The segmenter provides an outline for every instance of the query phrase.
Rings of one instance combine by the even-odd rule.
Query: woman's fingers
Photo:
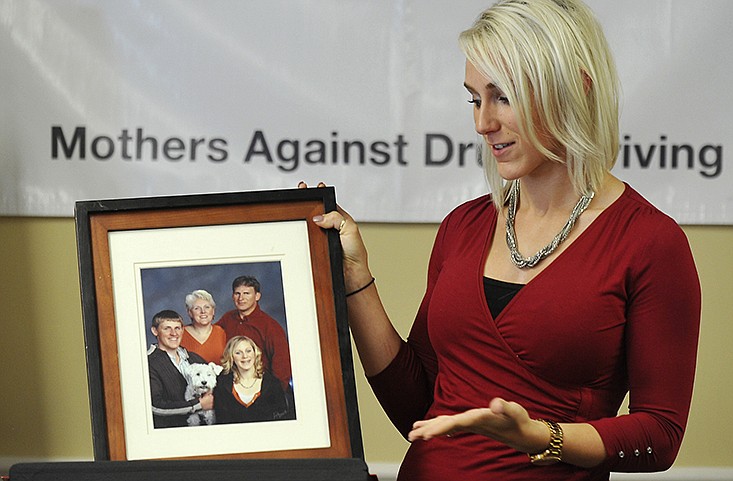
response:
[[[337,204],[337,211],[348,221],[354,222],[353,218],[343,209]],[[297,186],[298,188],[303,189],[308,188],[308,184],[304,181],[300,181]],[[323,182],[318,182],[317,187],[320,188],[326,187],[326,184]],[[338,229],[340,233],[342,229]]]
[[[449,436],[457,432],[464,431],[484,435],[506,443],[521,441],[521,431],[518,424],[529,421],[526,411],[523,407],[515,402],[509,402],[499,398],[493,398],[488,408],[476,408],[452,415],[442,415],[431,419],[418,421],[413,426],[413,430],[408,434],[408,439],[412,441],[418,439],[426,440],[439,436],[445,435]]]
[[[318,215],[313,217],[313,221],[321,228],[330,229],[330,228],[335,229],[342,233],[347,223],[346,218],[340,212],[336,211],[332,211],[322,215]]]
[[[304,181],[300,181],[297,186],[299,188],[308,188],[308,186],[306,182]],[[319,182],[317,185],[318,188],[326,187],[326,184],[323,182]]]
[[[338,231],[343,251],[344,270],[350,272],[354,271],[358,272],[367,273],[361,276],[354,276],[353,282],[360,285],[366,277],[371,277],[368,271],[366,248],[361,237],[357,223],[354,220],[347,212],[337,205],[336,210],[317,215],[312,218],[313,222],[318,226],[324,229],[333,229]],[[298,188],[309,188],[306,182],[302,181],[298,183]],[[317,187],[323,187],[327,186],[323,182],[319,182]],[[350,287],[350,279],[347,275],[347,287]]]
[[[457,426],[456,419],[454,416],[438,416],[438,417],[427,420],[416,421],[413,425],[413,429],[408,435],[408,441],[414,441],[418,439],[424,440],[428,440],[438,436],[448,435],[449,436],[454,432]]]

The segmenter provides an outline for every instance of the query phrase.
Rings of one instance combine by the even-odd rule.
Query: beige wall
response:
[[[0,290],[2,302],[0,309],[0,354],[3,360],[2,380],[4,387],[0,400],[0,469],[13,462],[28,459],[92,459],[92,448],[73,219],[23,218],[0,217],[0,247],[3,253],[0,268]],[[730,347],[733,332],[733,227],[684,227],[691,242],[702,280],[704,303],[698,373],[689,428],[676,466],[733,466],[728,431],[733,425],[733,351]],[[436,229],[435,225],[368,224],[363,229],[380,292],[399,331],[405,336],[422,294],[427,260]],[[371,463],[399,463],[407,445],[386,420],[364,380],[357,362],[358,391],[366,456]]]

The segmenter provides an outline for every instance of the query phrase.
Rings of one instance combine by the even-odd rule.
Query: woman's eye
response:
[[[509,101],[508,97],[501,92],[496,92],[494,96],[494,100],[499,103],[507,105],[509,105]]]
[[[473,104],[476,108],[480,108],[481,104],[481,100],[477,98],[472,98],[468,100],[469,105],[470,104]]]

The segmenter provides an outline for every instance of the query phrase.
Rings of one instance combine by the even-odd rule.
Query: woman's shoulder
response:
[[[496,217],[496,212],[490,194],[486,194],[464,202],[451,210],[440,223],[437,239],[451,238],[456,236],[461,237],[469,233],[473,233],[482,231],[493,223]]]
[[[686,234],[676,221],[670,216],[658,208],[627,183],[624,192],[618,200],[606,210],[602,227],[605,236],[613,235],[614,230],[618,233],[618,239],[625,239],[629,242],[624,244],[624,249],[634,245],[648,256],[652,252],[659,254],[669,255],[686,252],[690,249]]]
[[[269,388],[282,389],[282,385],[280,380],[269,371],[265,370],[262,376],[262,385]]]
[[[610,217],[617,219],[626,223],[631,227],[654,230],[661,228],[665,228],[682,231],[677,222],[670,216],[654,205],[640,193],[628,184],[625,184],[625,190],[619,199],[608,209],[611,213]]]
[[[454,225],[466,222],[470,223],[474,223],[481,220],[486,221],[492,220],[496,213],[493,203],[491,194],[486,194],[464,202],[453,208],[443,220],[441,224],[446,225]]]

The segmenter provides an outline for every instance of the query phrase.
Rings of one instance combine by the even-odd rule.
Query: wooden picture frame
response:
[[[311,221],[314,216],[336,209],[334,188],[316,188],[84,201],[76,202],[75,217],[94,451],[95,460],[306,458],[363,458],[349,329],[347,324],[340,242],[336,230],[322,230]],[[160,429],[153,427],[147,358],[152,305],[160,300],[142,282],[149,272],[163,272],[163,279],[173,279],[161,290],[175,299],[176,306],[187,320],[182,293],[201,288],[201,278],[220,291],[231,285],[232,270],[266,269],[275,265],[281,279],[270,284],[280,288],[278,297],[286,324],[292,367],[292,391],[297,415],[294,420],[239,424],[190,426]],[[216,306],[232,306],[232,301],[219,295]],[[208,276],[197,278],[199,272],[206,272]]]

